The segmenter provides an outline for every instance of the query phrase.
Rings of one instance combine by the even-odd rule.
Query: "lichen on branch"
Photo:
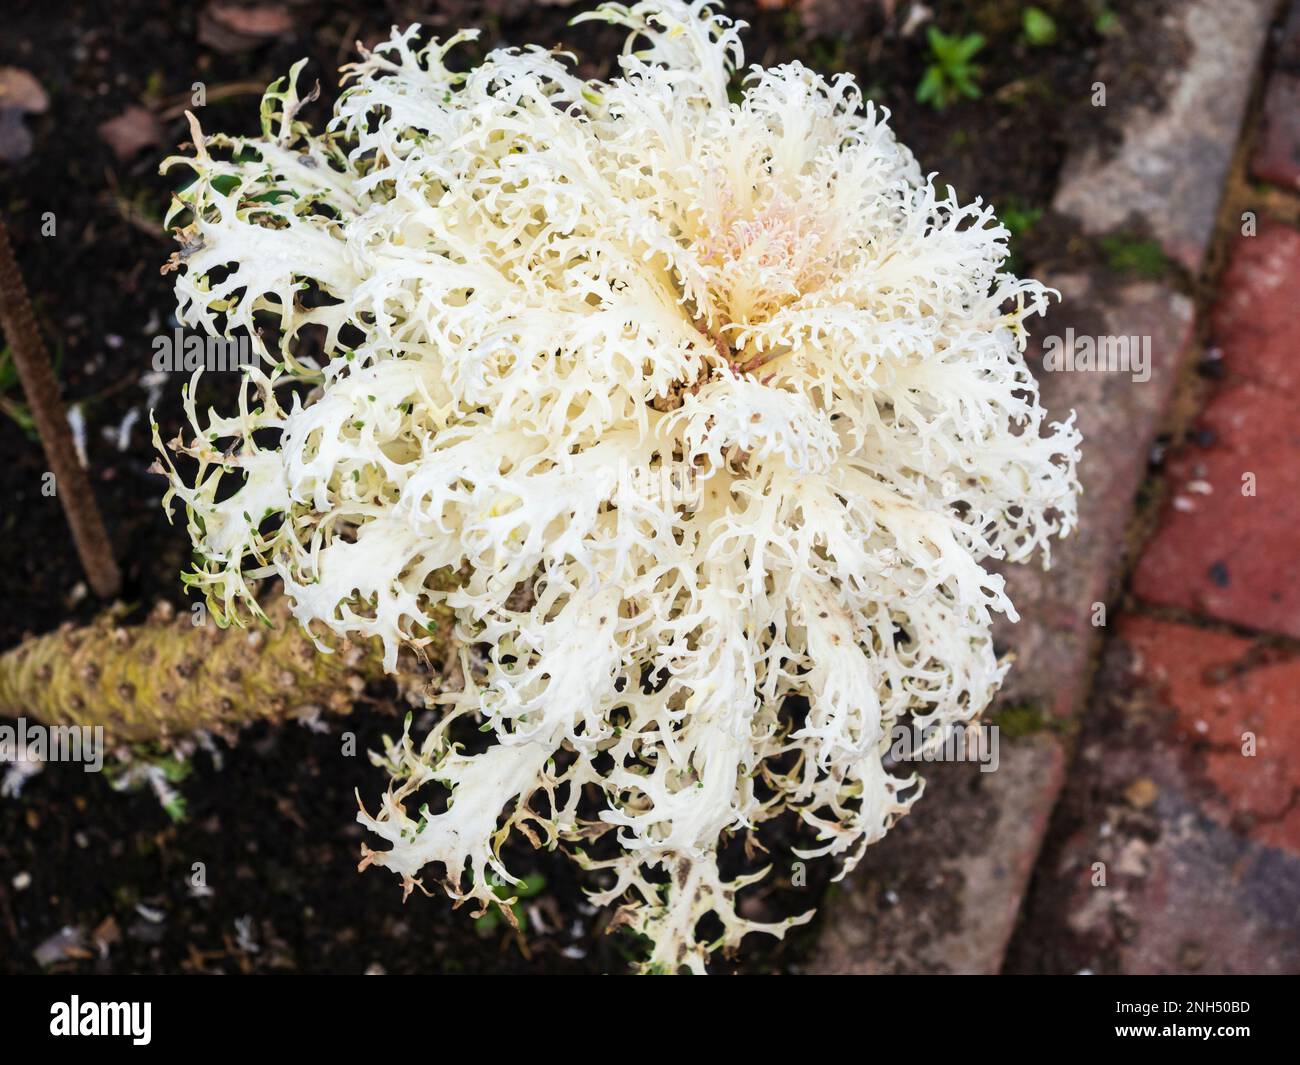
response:
[[[1079,437],[1071,422],[1049,424],[1022,354],[1026,319],[1046,308],[1048,290],[1005,272],[1008,233],[988,206],[937,190],[846,74],[827,79],[797,63],[744,71],[740,27],[700,2],[655,1],[585,13],[629,29],[618,77],[586,82],[561,52],[500,49],[463,74],[446,65],[447,52],[473,32],[438,43],[411,26],[352,65],[327,130],[315,135],[298,118],[297,68],[266,94],[261,137],[194,134],[194,153],[165,163],[193,171],[171,214],[185,223],[174,265],[181,322],[213,332],[248,331],[263,355],[233,416],[187,407],[191,430],[174,448],[199,463],[195,475],[167,466],[200,561],[190,579],[226,618],[253,604],[248,579],[278,574],[297,618],[316,632],[380,639],[391,671],[401,647],[427,644],[441,611],[454,613],[465,682],[426,741],[405,737],[383,756],[395,783],[365,823],[388,847],[364,855],[414,886],[425,878],[482,907],[498,902],[502,841],[513,832],[575,851],[625,922],[652,940],[649,968],[702,971],[710,951],[805,918],[763,925],[738,915],[735,893],[753,878],[721,879],[718,848],[787,812],[804,820],[810,840],[797,856],[834,855],[849,869],[917,798],[916,779],[885,770],[891,726],[965,723],[984,711],[1004,674],[989,635],[994,613],[1015,613],[989,560],[1047,559],[1048,540],[1073,528]],[[454,739],[461,725],[490,734],[487,748],[473,754]],[[618,841],[615,856],[587,854],[587,841],[603,832]],[[721,939],[700,940],[703,917],[722,922]],[[647,492],[652,482],[693,490]]]
[[[178,740],[199,732],[232,737],[240,728],[259,720],[281,720],[291,715],[349,711],[366,682],[383,676],[379,649],[357,641],[336,644],[323,655],[290,616],[284,600],[275,597],[266,605],[266,626],[220,629],[209,620],[195,626],[195,615],[161,604],[142,625],[124,625],[118,611],[110,611],[83,629],[69,624],[52,633],[27,639],[0,657],[0,716],[30,716],[46,725],[102,726],[106,741],[112,745]]]

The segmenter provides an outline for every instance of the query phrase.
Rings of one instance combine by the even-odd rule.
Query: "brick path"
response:
[[[1065,544],[1051,573],[1008,572],[1023,621],[998,633],[1018,659],[1001,697],[1002,767],[989,775],[959,764],[934,768],[919,806],[868,856],[831,903],[812,970],[857,972],[1300,971],[1300,361],[1294,327],[1300,290],[1300,229],[1260,213],[1254,235],[1237,237],[1200,316],[1187,293],[1204,274],[1241,130],[1253,137],[1252,178],[1275,186],[1265,199],[1285,206],[1300,183],[1300,0],[1275,47],[1258,130],[1248,129],[1248,100],[1275,7],[1271,0],[1187,0],[1169,28],[1194,44],[1162,113],[1135,112],[1116,152],[1103,158],[1094,147],[1068,158],[1054,208],[1093,237],[1141,226],[1186,276],[1134,283],[1099,269],[1048,278],[1065,299],[1040,332],[1152,337],[1153,370],[1147,383],[1112,374],[1040,374],[1044,400],[1055,413],[1077,408],[1085,439],[1080,533]],[[1133,510],[1153,442],[1199,355],[1212,378],[1202,407],[1157,477],[1164,494],[1153,533],[1143,545]],[[1108,604],[1109,625],[1093,628],[1095,603]],[[1123,567],[1133,542],[1132,570],[1126,595]]]
[[[1300,230],[1263,218],[1257,235],[1236,237],[1229,266],[1219,282],[1220,297],[1213,310],[1211,342],[1225,378],[1216,385],[1202,411],[1189,444],[1169,461],[1164,479],[1171,501],[1133,576],[1132,589],[1143,603],[1179,608],[1203,617],[1300,638],[1300,405],[1300,360],[1297,356],[1296,309],[1300,301]]]
[[[1185,440],[1164,466],[1161,516],[1134,569],[1130,595],[1105,651],[1081,749],[1027,905],[1023,933],[1012,947],[1007,968],[1027,972],[1300,972],[1300,356],[1295,328],[1300,297],[1300,229],[1264,215],[1233,240],[1209,315],[1208,362],[1214,380]],[[1300,8],[1293,4],[1264,91],[1263,115],[1250,158],[1251,175],[1293,193],[1300,182]]]
[[[1106,649],[1081,749],[1027,908],[1025,931],[1013,947],[1008,967],[1017,971],[1178,972],[1299,972],[1300,964],[1300,527],[1300,371],[1293,323],[1300,282],[1300,229],[1269,222],[1254,236],[1237,237],[1211,319],[1210,343],[1221,353],[1222,371],[1191,431],[1162,472],[1166,497],[1158,527],[1135,566],[1130,597]]]

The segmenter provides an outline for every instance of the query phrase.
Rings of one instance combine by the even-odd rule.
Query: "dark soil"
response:
[[[441,33],[464,24],[482,26],[481,50],[505,43],[561,43],[578,54],[588,75],[609,74],[622,34],[603,26],[566,26],[575,8],[512,2],[266,3],[292,24],[271,40],[231,37],[205,4],[11,2],[6,5],[0,64],[29,70],[50,94],[49,110],[25,120],[35,142],[29,156],[0,170],[0,203],[68,400],[84,412],[91,477],[127,582],[123,598],[141,609],[159,599],[183,600],[178,574],[188,561],[186,536],[163,517],[161,480],[151,474],[147,407],[152,401],[165,439],[179,426],[180,381],[169,379],[152,398],[145,384],[154,336],[174,326],[170,281],[158,272],[173,247],[160,226],[172,179],[158,176],[158,161],[189,136],[183,115],[195,81],[206,85],[205,129],[252,133],[257,123],[257,91],[306,54],[325,91],[308,116],[318,121],[329,112],[339,64],[351,58],[351,42],[382,40],[391,25],[419,21]],[[443,971],[622,971],[626,944],[601,932],[610,915],[591,910],[567,861],[523,850],[511,868],[539,873],[545,886],[532,900],[528,936],[475,923],[440,897],[401,902],[398,882],[385,872],[355,873],[360,841],[353,788],[373,802],[385,779],[363,756],[399,723],[381,691],[349,719],[361,756],[340,758],[340,736],[291,727],[252,730],[218,767],[203,753],[182,785],[188,815],[175,825],[151,793],[115,793],[103,775],[55,765],[28,783],[18,799],[0,799],[0,969],[36,971],[35,948],[67,926],[87,944],[54,965],[79,971]],[[802,6],[759,11],[752,2],[731,4],[731,13],[750,22],[746,58],[766,65],[798,58],[824,71],[851,70],[869,95],[892,109],[899,137],[966,200],[980,195],[1011,217],[1022,240],[1050,199],[1069,134],[1104,135],[1104,112],[1089,105],[1101,4],[1039,0],[1059,30],[1055,44],[1032,48],[1023,38],[1019,2],[932,0],[933,21],[950,33],[981,32],[982,96],[938,113],[913,98],[927,63],[924,24],[902,35],[912,3],[808,0]],[[86,622],[102,607],[85,589],[59,505],[39,492],[45,467],[38,443],[11,418],[0,416],[0,603],[0,649],[67,620]],[[158,143],[119,160],[98,130],[133,105],[160,117]],[[814,861],[807,888],[754,889],[753,914],[771,919],[815,905],[833,869]],[[782,970],[795,962],[811,931],[780,945],[754,936],[738,963],[748,971]],[[1111,1],[1121,33],[1142,3]],[[191,888],[195,862],[203,863],[208,894]],[[774,879],[789,876],[790,860],[776,849]],[[200,402],[223,403],[215,374]],[[2,399],[11,406],[22,399],[13,387]],[[49,211],[57,231],[41,234]]]

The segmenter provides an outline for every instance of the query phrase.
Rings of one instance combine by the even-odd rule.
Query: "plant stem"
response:
[[[0,325],[9,343],[14,363],[30,408],[85,574],[96,594],[107,599],[116,595],[120,587],[120,575],[86,473],[80,465],[54,373],[38,328],[17,261],[14,256],[4,221],[0,218]]]
[[[260,719],[282,719],[309,708],[347,712],[367,681],[383,676],[379,645],[348,643],[322,654],[290,615],[283,597],[274,598],[265,608],[272,626],[220,629],[209,619],[195,627],[188,612],[178,615],[165,603],[143,625],[120,626],[116,611],[109,611],[85,629],[66,625],[54,633],[31,638],[0,656],[0,717],[27,715],[47,725],[102,726],[109,742],[165,741],[202,729],[230,738],[241,727]]]

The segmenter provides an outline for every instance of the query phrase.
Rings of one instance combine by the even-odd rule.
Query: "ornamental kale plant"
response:
[[[191,438],[171,445],[198,463],[188,478],[167,463],[200,562],[188,577],[224,620],[259,611],[248,581],[278,575],[299,621],[315,634],[379,638],[389,670],[453,616],[464,680],[427,738],[393,743],[384,758],[394,784],[362,822],[386,845],[363,856],[413,887],[435,877],[454,899],[509,906],[493,888],[518,881],[499,857],[508,835],[569,849],[595,876],[598,904],[622,903],[618,920],[649,938],[648,971],[703,971],[710,952],[757,930],[779,935],[811,914],[763,925],[738,914],[736,893],[767,870],[724,879],[718,848],[734,836],[761,847],[763,825],[788,812],[806,823],[804,858],[830,854],[850,869],[921,794],[918,780],[885,770],[891,726],[963,724],[985,710],[1007,667],[992,651],[991,615],[1015,611],[987,560],[1048,559],[1048,540],[1074,526],[1078,435],[1071,422],[1048,424],[1022,353],[1025,318],[1045,308],[1047,290],[1002,271],[1008,236],[989,207],[939,194],[847,75],[828,80],[799,64],[743,70],[740,27],[697,1],[653,0],[586,13],[630,30],[619,75],[604,83],[576,78],[567,56],[536,48],[496,51],[465,74],[448,69],[447,52],[473,32],[425,45],[413,26],[354,64],[324,134],[298,121],[297,68],[265,95],[260,138],[194,134],[194,155],[166,161],[194,172],[171,215],[188,214],[175,260],[180,321],[216,334],[248,331],[260,353],[235,414],[200,413],[187,393]],[[638,491],[650,472],[694,493]],[[323,338],[323,358],[306,359],[302,344],[310,331]],[[723,933],[705,941],[696,928],[711,914]]]

